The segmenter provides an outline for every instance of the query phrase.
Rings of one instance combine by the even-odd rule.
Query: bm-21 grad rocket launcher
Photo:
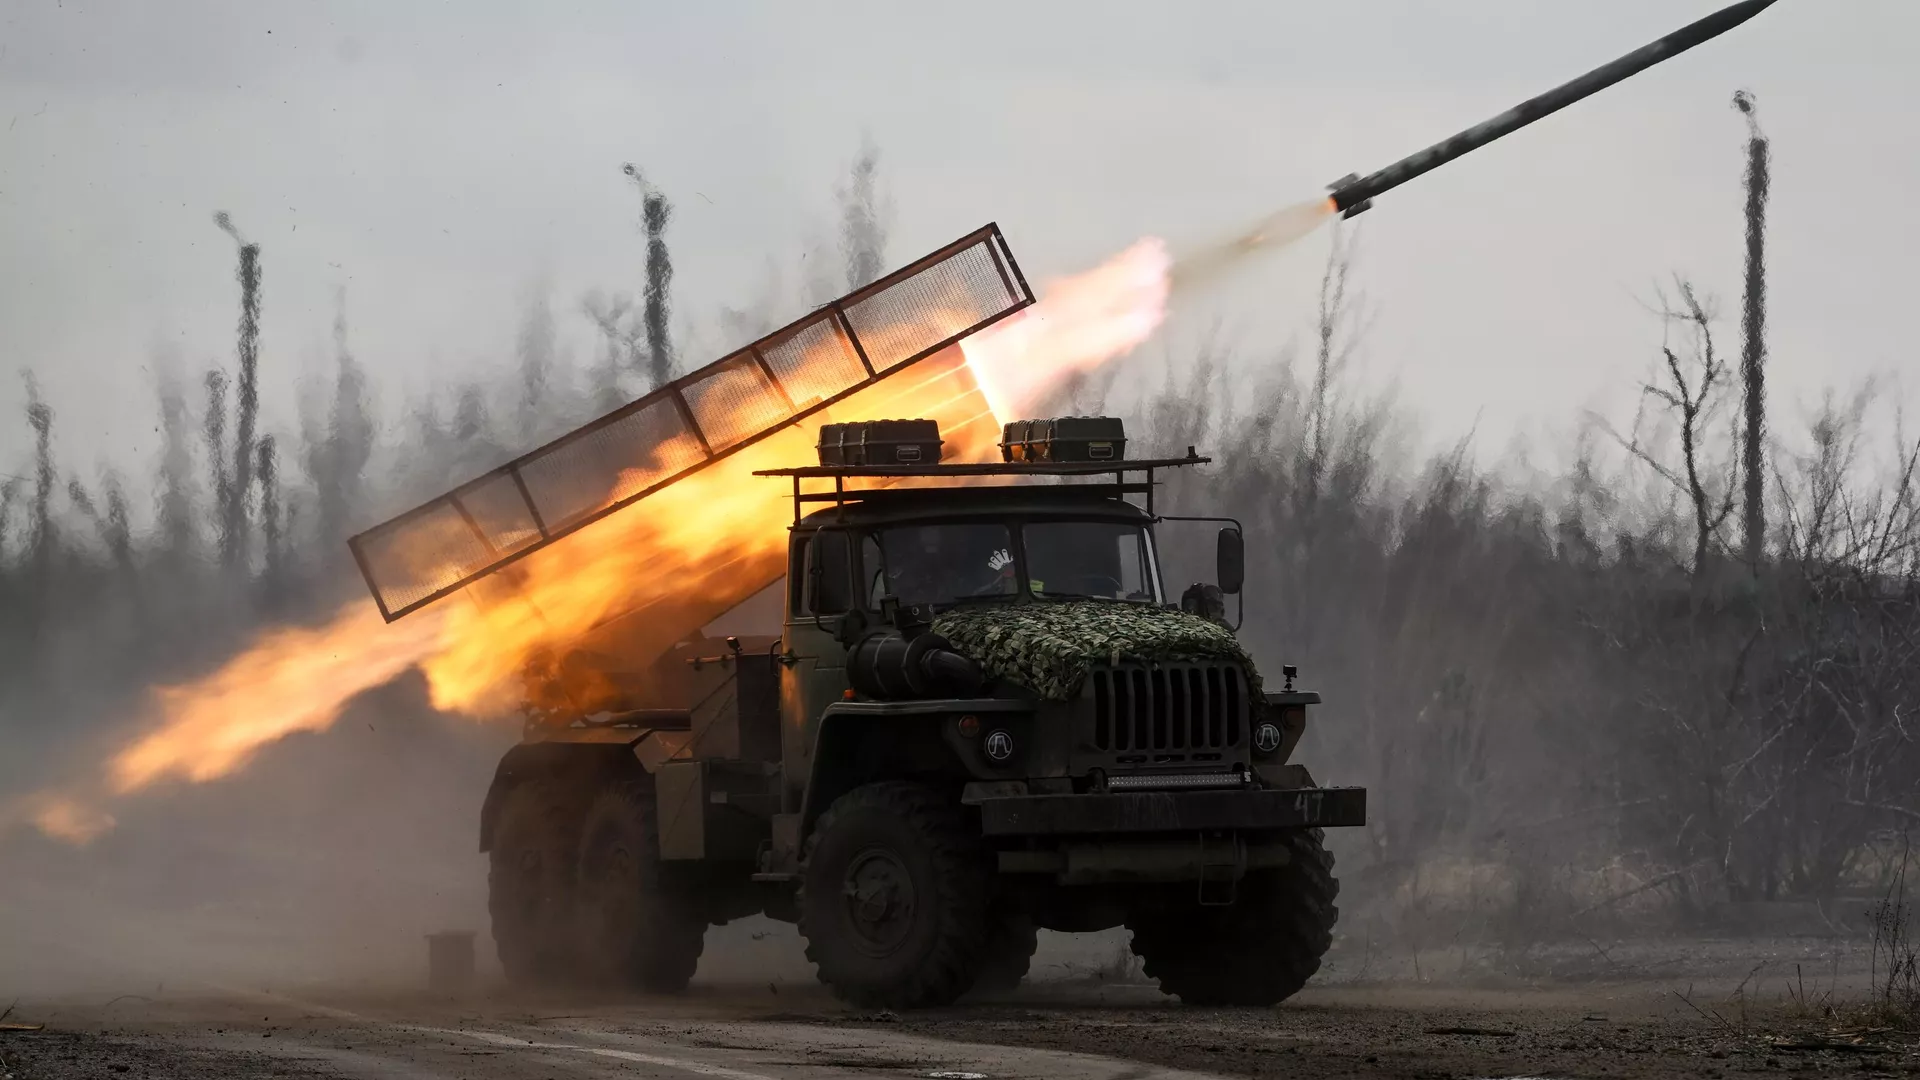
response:
[[[1373,198],[1468,153],[1741,25],[1775,2],[1771,0],[1745,0],[1721,10],[1550,91],[1530,99],[1497,116],[1366,176],[1350,175],[1330,185],[1332,207],[1349,219],[1371,207]]]

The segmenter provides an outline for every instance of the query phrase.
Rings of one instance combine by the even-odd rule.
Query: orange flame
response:
[[[0,833],[20,824],[30,824],[46,836],[79,846],[87,845],[116,825],[114,818],[103,810],[78,796],[51,792],[42,792],[16,799],[0,809]]]
[[[1019,418],[1020,412],[1039,403],[1046,393],[1074,375],[1089,372],[1137,347],[1154,333],[1165,319],[1172,263],[1163,241],[1149,237],[1141,240],[1090,271],[1047,284],[1039,303],[960,343],[996,415],[1004,421]]]
[[[639,503],[521,561],[483,589],[387,626],[366,601],[354,601],[318,627],[278,627],[262,633],[246,650],[200,680],[156,689],[151,697],[158,726],[107,764],[109,790],[124,797],[165,779],[207,782],[241,768],[259,749],[294,732],[326,730],[354,697],[417,667],[425,674],[435,707],[485,717],[517,705],[520,673],[532,662],[587,639],[641,664],[779,579],[786,571],[786,528],[792,520],[791,488],[784,482],[752,477],[754,470],[809,462],[819,422],[911,415],[939,420],[948,461],[996,458],[1000,423],[1063,377],[1092,369],[1146,341],[1164,319],[1171,265],[1162,242],[1148,238],[1091,271],[1049,284],[1039,304],[809,418],[653,494]],[[64,796],[44,796],[30,817],[48,834],[82,842],[111,825],[111,818]]]
[[[240,766],[261,746],[299,731],[320,731],[330,726],[353,695],[401,675],[432,648],[437,636],[438,618],[385,626],[376,611],[362,601],[349,603],[322,627],[276,627],[261,634],[251,646],[207,677],[188,684],[155,688],[152,695],[161,726],[114,757],[109,764],[109,782],[120,795],[136,791],[169,774],[200,782],[217,778]]]

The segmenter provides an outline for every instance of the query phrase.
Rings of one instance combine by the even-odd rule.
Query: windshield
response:
[[[950,523],[884,529],[868,539],[866,565],[871,578],[870,604],[877,609],[879,597],[890,592],[904,605],[939,604],[962,599],[1017,595],[1018,587],[1009,529],[998,523]],[[879,558],[873,558],[876,540]]]
[[[870,609],[877,610],[881,598],[890,593],[905,605],[945,604],[972,599],[1017,598],[1021,580],[1012,530],[1005,524],[976,522],[919,525],[880,530],[868,535],[862,546]],[[1158,602],[1157,578],[1146,533],[1139,525],[1111,522],[1033,522],[1021,526],[1029,593],[1044,599],[1087,597],[1144,602]]]
[[[1022,530],[1030,589],[1037,597],[1089,597],[1152,602],[1157,600],[1156,580],[1145,530],[1136,525],[1112,522],[1038,522],[1025,525]]]

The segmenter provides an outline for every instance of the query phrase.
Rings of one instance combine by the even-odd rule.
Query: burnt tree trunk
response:
[[[1756,574],[1764,554],[1765,534],[1763,452],[1765,417],[1764,372],[1765,352],[1765,214],[1770,185],[1770,147],[1757,122],[1753,97],[1743,91],[1735,96],[1735,105],[1747,118],[1750,134],[1747,150],[1745,224],[1746,256],[1743,326],[1744,433],[1742,470],[1744,483],[1743,544],[1745,560]]]
[[[252,487],[257,454],[256,433],[258,406],[257,360],[259,327],[260,247],[256,244],[243,244],[240,249],[237,275],[241,288],[241,310],[237,338],[239,377],[237,389],[237,424],[234,448],[234,472],[226,509],[223,556],[230,563],[245,562],[248,536],[248,500]]]
[[[648,355],[648,372],[653,390],[665,385],[673,378],[674,364],[668,326],[672,267],[664,232],[671,215],[671,207],[663,195],[656,191],[648,191],[643,198],[643,215],[647,241],[646,277],[643,316]]]

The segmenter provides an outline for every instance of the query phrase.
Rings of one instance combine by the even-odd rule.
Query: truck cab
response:
[[[1220,530],[1217,585],[1196,585],[1171,602],[1155,545],[1154,472],[1203,463],[1201,458],[1077,461],[1043,444],[1039,460],[953,466],[866,462],[769,471],[793,479],[795,504],[780,668],[781,802],[759,878],[799,884],[796,915],[809,936],[840,944],[814,949],[823,977],[852,999],[899,1003],[941,1001],[979,982],[1007,986],[1025,971],[1035,927],[1079,932],[1129,925],[1147,963],[1185,999],[1271,1002],[1298,988],[1327,945],[1333,884],[1319,828],[1364,823],[1364,791],[1319,788],[1291,757],[1319,695],[1294,689],[1291,667],[1279,687],[1267,687],[1226,623],[1217,599],[1240,590],[1242,537],[1236,525]],[[870,956],[927,902],[903,853],[875,894],[856,865],[836,871],[818,850],[848,811],[882,817],[863,802],[878,789],[927,806],[987,869],[985,935],[978,972],[927,984],[925,957],[903,953],[892,972],[876,971]],[[1250,940],[1278,929],[1198,929],[1248,919],[1243,887],[1260,903],[1307,904],[1324,925],[1288,942],[1289,956],[1314,958],[1284,962]],[[845,904],[808,903],[810,891],[863,899]],[[805,492],[807,482],[832,482],[832,491]]]

